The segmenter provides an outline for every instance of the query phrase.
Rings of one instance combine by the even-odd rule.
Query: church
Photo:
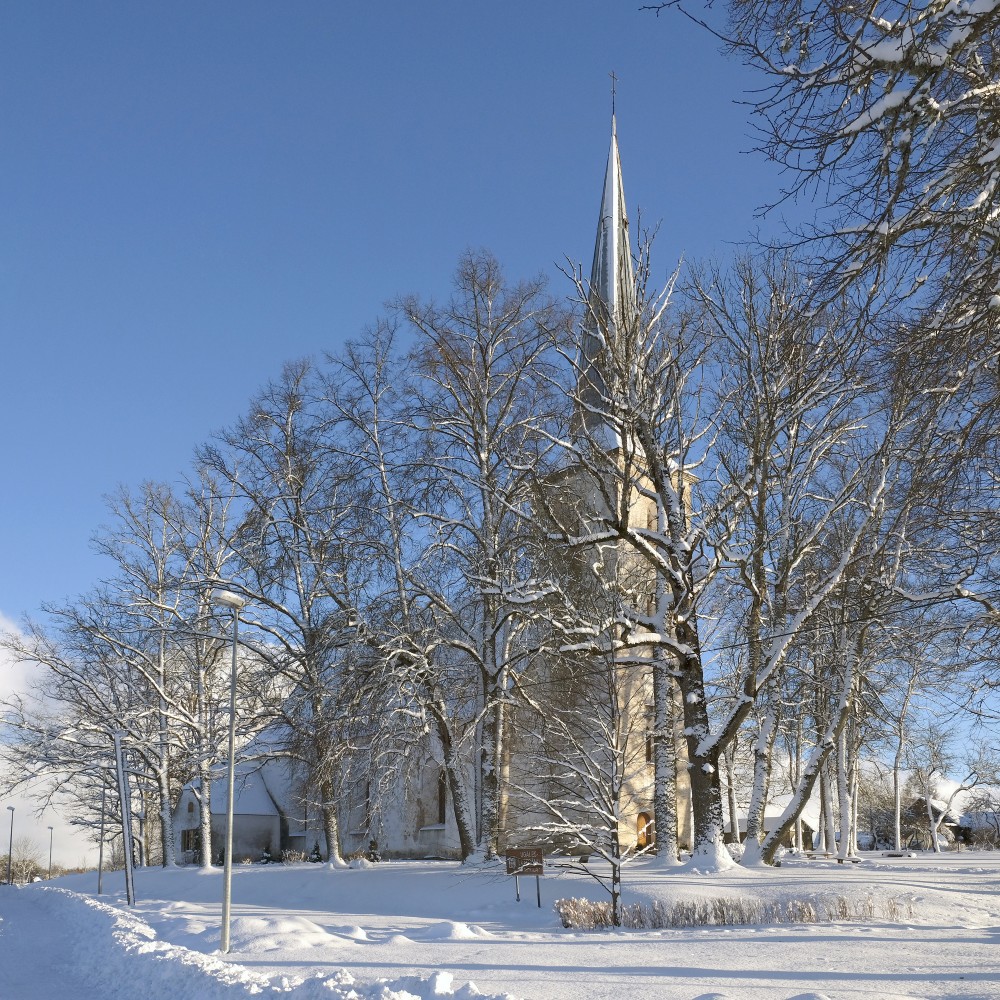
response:
[[[618,838],[623,852],[655,847],[652,649],[633,650],[627,662],[576,655],[539,660],[530,668],[535,688],[558,700],[559,712],[547,712],[545,702],[513,706],[506,717],[505,756],[501,763],[498,848],[541,846],[549,852],[585,854],[587,836],[599,837],[591,812],[607,815],[618,816]],[[405,784],[398,795],[373,795],[370,773],[358,773],[350,782],[341,810],[344,854],[360,851],[374,838],[387,856],[459,857],[459,838],[439,747],[428,736],[421,756],[411,762],[409,773],[392,779]],[[628,321],[637,308],[635,274],[616,125],[612,115],[610,147],[602,187],[585,316],[573,423],[592,440],[603,440],[599,401],[603,391],[600,358],[601,328]],[[673,693],[671,752],[678,847],[689,847],[691,840],[691,793],[677,692]],[[571,520],[594,506],[596,491],[570,464],[551,479],[549,496]],[[606,572],[634,577],[644,572],[626,551],[603,552],[598,556]],[[628,497],[629,518],[644,527],[657,524],[656,502],[638,494]],[[593,736],[595,712],[600,729],[615,746],[602,746]],[[474,767],[469,763],[470,787],[475,785]],[[613,788],[616,801],[600,801]],[[567,784],[561,776],[571,772],[575,777]],[[573,703],[581,707],[574,723]],[[552,728],[557,717],[564,729]]]
[[[654,796],[657,762],[652,647],[634,646],[624,658],[609,647],[606,653],[570,649],[553,653],[536,655],[525,670],[536,697],[513,701],[504,712],[495,837],[499,853],[511,847],[542,847],[546,852],[581,857],[616,826],[618,848],[623,855],[656,847]],[[443,752],[432,730],[412,741],[406,756],[388,773],[362,751],[345,760],[337,807],[341,855],[351,857],[377,850],[385,857],[453,858],[463,856]],[[590,279],[581,289],[586,294],[572,416],[573,434],[605,451],[605,460],[615,465],[619,451],[613,432],[602,424],[602,344],[615,325],[631,322],[637,309],[635,272],[615,119],[612,115],[610,147],[603,181]],[[250,861],[261,855],[328,853],[313,790],[294,765],[273,762],[246,766],[238,791],[234,823],[235,851]],[[594,482],[569,460],[547,479],[534,516],[541,522],[555,510],[559,530],[577,535],[586,520],[605,517],[608,491],[626,493],[628,523],[656,530],[659,509],[646,490]],[[620,543],[580,549],[563,561],[566,572],[580,582],[601,573],[603,598],[582,582],[575,603],[592,608],[619,584],[653,595],[648,571]],[[691,795],[678,694],[674,692],[666,715],[671,776],[659,786],[670,788],[678,849],[691,845]],[[192,862],[201,825],[200,798],[194,785],[186,786],[174,815],[183,861]],[[465,768],[467,785],[478,813],[482,813],[481,775],[470,746]],[[221,849],[222,817],[215,815],[224,793],[212,791],[212,856]],[[265,752],[249,755],[259,761],[268,758]]]

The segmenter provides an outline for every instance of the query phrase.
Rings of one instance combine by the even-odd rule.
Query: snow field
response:
[[[913,915],[896,922],[876,913],[870,919],[817,923],[626,930],[571,931],[561,928],[552,904],[557,897],[602,897],[593,879],[554,870],[542,879],[543,909],[535,907],[534,888],[515,903],[512,881],[489,870],[438,862],[385,863],[363,870],[332,871],[324,866],[250,866],[234,869],[232,951],[226,958],[218,954],[221,872],[193,869],[137,871],[137,905],[131,912],[124,905],[120,872],[104,876],[109,893],[97,900],[93,873],[22,888],[0,887],[0,999],[17,1000],[70,996],[77,1000],[168,1000],[279,995],[301,1000],[423,1000],[427,998],[517,997],[532,1000],[638,997],[673,1000],[1000,1000],[1000,856],[973,853],[888,860],[872,854],[859,866],[787,859],[780,869],[737,869],[715,874],[637,864],[626,872],[626,900],[664,903],[742,898],[758,906],[791,899],[902,900]]]

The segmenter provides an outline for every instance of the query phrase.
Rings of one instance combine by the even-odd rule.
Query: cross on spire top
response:
[[[619,78],[618,78],[613,70],[609,74],[611,81],[612,111],[612,116],[615,117],[615,108],[616,86]]]

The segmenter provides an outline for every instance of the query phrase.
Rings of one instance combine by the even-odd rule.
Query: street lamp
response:
[[[228,954],[230,941],[231,890],[235,768],[235,723],[238,631],[239,613],[246,603],[240,595],[224,589],[213,589],[209,596],[211,603],[230,610],[232,614],[232,649],[230,691],[228,747],[228,778],[223,888],[223,901],[220,951]]]
[[[12,885],[12,854],[13,832],[13,827],[15,806],[8,806],[7,809],[11,813],[10,822],[10,835],[7,870],[7,884]]]
[[[50,833],[49,865],[48,863],[48,879],[51,879],[52,875],[52,864],[53,842],[53,826],[47,826]]]

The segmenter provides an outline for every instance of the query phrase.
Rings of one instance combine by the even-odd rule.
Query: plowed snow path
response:
[[[55,1000],[64,996],[76,1000],[106,1000],[106,994],[82,979],[67,940],[69,936],[61,918],[60,909],[46,893],[25,890],[0,884],[0,999],[5,1000]]]

